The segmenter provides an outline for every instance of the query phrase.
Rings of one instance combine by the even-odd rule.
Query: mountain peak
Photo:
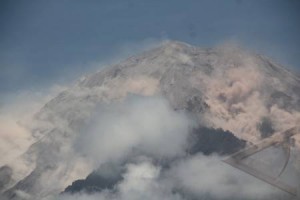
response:
[[[165,48],[178,49],[192,47],[192,46],[186,43],[180,41],[174,40],[169,40],[162,42],[161,46]]]
[[[83,138],[87,138],[88,131],[82,131],[92,122],[100,123],[99,116],[94,114],[98,109],[117,106],[117,111],[120,102],[125,102],[131,95],[147,97],[160,96],[172,111],[178,111],[186,113],[191,116],[197,126],[223,130],[231,133],[236,137],[251,143],[259,141],[261,137],[270,135],[276,132],[281,132],[300,123],[300,81],[285,70],[261,56],[242,51],[234,46],[229,45],[219,48],[207,49],[199,48],[179,41],[166,41],[156,48],[145,52],[90,75],[49,102],[36,116],[33,134],[42,139],[35,142],[20,159],[25,163],[35,163],[19,173],[18,169],[19,163],[10,164],[13,172],[11,180],[13,185],[9,182],[5,189],[8,194],[14,195],[15,191],[23,190],[33,195],[40,196],[60,191],[74,178],[81,178],[89,172],[88,160],[94,157],[94,153],[86,157],[86,151],[81,152],[83,156],[66,162],[66,157],[78,155],[78,149],[72,149],[78,144],[73,142]],[[41,180],[49,176],[62,181],[60,185],[49,188],[40,186]],[[73,177],[69,166],[83,167],[79,163],[87,163],[87,170]],[[137,118],[148,115],[143,106],[138,109]],[[139,144],[129,144],[130,151],[144,145]],[[70,170],[63,178],[59,176],[60,170]],[[154,119],[159,117],[161,109],[156,112]],[[295,143],[300,147],[300,138],[296,138]],[[116,124],[111,119],[113,130]],[[157,109],[157,102],[151,110]],[[105,131],[96,131],[102,135]],[[133,127],[130,123],[130,133]],[[120,112],[127,111],[121,108]],[[177,123],[169,123],[173,126]],[[102,145],[96,145],[97,149]],[[68,148],[58,148],[63,146]]]

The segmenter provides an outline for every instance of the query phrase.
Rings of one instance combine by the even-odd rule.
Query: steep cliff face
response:
[[[107,113],[107,107],[117,107],[130,96],[138,95],[146,97],[159,96],[164,102],[158,101],[157,107],[162,104],[161,110],[166,109],[166,116],[177,116],[169,123],[176,122],[173,128],[186,132],[191,127],[203,127],[202,131],[220,129],[235,136],[238,141],[257,142],[261,137],[265,137],[275,132],[282,131],[300,123],[300,78],[281,66],[260,55],[252,54],[234,46],[228,45],[212,49],[203,49],[179,42],[168,41],[154,49],[128,59],[118,64],[106,68],[98,72],[84,77],[74,86],[63,92],[46,104],[43,108],[35,117],[36,125],[31,131],[35,141],[17,162],[7,163],[0,163],[8,166],[0,169],[0,173],[5,179],[1,180],[0,189],[10,198],[15,198],[19,195],[32,195],[38,198],[63,191],[65,187],[77,179],[86,177],[95,168],[95,160],[87,153],[78,151],[79,140],[88,135],[90,124],[99,113]],[[161,140],[160,136],[147,148],[141,148],[142,144],[139,139],[135,139],[131,148],[137,148],[139,153],[154,154],[158,153],[151,150],[154,144]],[[161,156],[173,157],[171,151],[177,151],[177,146],[167,151]],[[188,150],[188,143],[174,142]],[[192,123],[181,124],[182,119],[188,120],[192,119]],[[150,107],[150,111],[155,109],[152,105],[142,104]],[[296,144],[300,146],[300,140],[296,137]],[[182,140],[190,133],[183,133]],[[221,152],[226,150],[219,149],[215,152]],[[209,145],[214,145],[212,140]],[[120,107],[121,113],[124,107]],[[46,184],[51,182],[51,186]]]

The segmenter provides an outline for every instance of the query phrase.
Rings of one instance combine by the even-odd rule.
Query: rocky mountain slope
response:
[[[17,161],[10,163],[1,163],[0,174],[0,190],[8,199],[21,199],[31,198],[40,199],[51,194],[58,194],[75,180],[84,178],[97,167],[108,162],[119,162],[124,163],[137,155],[146,155],[158,160],[164,159],[173,160],[179,157],[184,157],[189,151],[198,152],[215,152],[220,154],[224,153],[230,144],[236,145],[236,150],[243,148],[245,142],[253,143],[276,132],[283,131],[300,123],[300,78],[288,70],[263,56],[251,53],[232,45],[226,45],[216,48],[199,48],[180,42],[168,41],[153,49],[136,56],[131,57],[120,63],[106,68],[96,73],[88,75],[80,80],[77,84],[63,92],[46,104],[40,112],[35,115],[35,124],[31,131],[35,141]],[[145,135],[129,135],[135,138],[128,142],[126,134],[119,142],[119,133],[97,137],[105,130],[101,128],[91,135],[98,123],[100,127],[115,128],[115,123],[125,123],[120,117],[124,112],[124,116],[138,121],[131,126],[137,126]],[[197,147],[192,147],[188,139],[195,127],[203,133],[212,132],[215,141],[223,137],[224,141],[233,141],[219,149],[204,147],[200,141],[208,140],[208,136],[204,134],[193,140]],[[100,152],[85,146],[92,146],[97,138],[103,141],[112,135],[117,143],[95,143]],[[148,133],[148,129],[142,129],[151,123],[160,124]],[[127,99],[151,98],[150,102],[142,100],[132,101]],[[300,139],[295,137],[296,145],[300,146]],[[133,115],[128,108],[128,104],[130,109],[137,110]],[[154,119],[144,115],[153,113]],[[164,133],[152,136],[151,134],[161,131]],[[114,152],[108,155],[101,152]],[[157,112],[160,118],[156,122]],[[216,130],[220,130],[221,134],[216,134]],[[210,141],[210,146],[217,145]],[[130,129],[130,133],[136,131]]]

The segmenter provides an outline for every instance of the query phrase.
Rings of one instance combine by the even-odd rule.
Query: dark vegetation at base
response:
[[[89,193],[99,192],[105,189],[113,189],[114,185],[121,180],[122,180],[122,177],[107,178],[100,175],[95,172],[93,172],[85,179],[77,180],[67,187],[64,192],[69,193],[74,193],[82,191]]]
[[[223,129],[215,129],[204,127],[200,127],[193,130],[191,135],[189,139],[190,139],[190,143],[191,145],[189,149],[188,148],[188,153],[193,154],[200,153],[200,152],[204,154],[205,155],[209,155],[215,153],[221,155],[228,155],[236,152],[242,149],[246,146],[246,141],[236,138],[231,132],[222,130]]]
[[[71,194],[84,191],[84,192],[88,193],[92,193],[99,192],[106,189],[113,189],[113,188],[117,183],[123,179],[122,175],[123,171],[123,168],[119,166],[109,164],[101,167],[97,170],[88,175],[86,179],[77,180],[72,183],[72,185],[68,186],[63,193],[71,193]],[[111,168],[109,169],[106,168]]]

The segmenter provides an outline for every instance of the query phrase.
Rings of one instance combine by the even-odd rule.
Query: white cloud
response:
[[[65,194],[51,198],[62,200],[68,200],[72,199],[81,200],[138,200],[142,199],[151,200],[165,200],[204,199],[208,198],[213,200],[230,199],[289,199],[290,197],[269,185],[239,171],[232,168],[221,162],[222,157],[216,156],[212,156],[208,157],[200,154],[196,155],[197,156],[182,159],[177,162],[172,164],[170,169],[163,169],[162,166],[154,165],[149,158],[140,159],[139,163],[127,164],[125,173],[123,175],[123,180],[117,183],[113,189],[109,190],[104,190],[101,192],[93,194],[80,193],[74,194]]]
[[[123,180],[116,185],[114,189],[110,191],[106,190],[100,193],[90,195],[82,193],[83,194],[68,195],[68,194],[57,197],[52,197],[52,198],[62,200],[69,200],[73,199],[80,200],[142,200],[140,199],[149,200],[182,200],[181,195],[172,192],[172,188],[167,185],[160,184],[161,180],[159,178],[161,171],[160,167],[153,165],[149,160],[145,160],[135,164],[128,164],[126,172],[123,175]],[[49,200],[53,200],[50,197]]]
[[[252,199],[266,199],[274,194],[281,193],[267,184],[260,181],[253,177],[233,168],[222,162],[223,157],[215,156],[206,157],[200,154],[193,157],[182,160],[170,170],[169,175],[173,180],[177,187],[181,188],[185,191],[199,198],[205,195],[213,197],[213,199]]]
[[[164,157],[172,157],[183,154],[187,139],[189,129],[191,125],[191,121],[183,113],[175,112],[170,106],[166,100],[158,97],[149,97],[134,96],[127,98],[123,103],[114,103],[101,105],[94,116],[92,121],[75,142],[75,149],[86,156],[99,163],[107,162],[109,160],[116,160],[129,155],[133,149],[155,157],[163,158]]]

